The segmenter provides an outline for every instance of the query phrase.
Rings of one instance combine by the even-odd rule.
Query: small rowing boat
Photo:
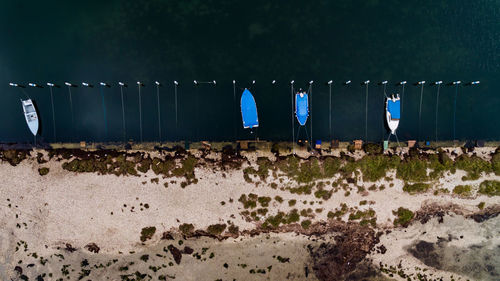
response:
[[[250,129],[258,127],[259,125],[257,110],[257,108],[255,100],[251,92],[247,89],[245,89],[241,97],[241,110],[242,116],[243,126],[245,129],[250,128]]]
[[[295,110],[296,116],[298,121],[301,126],[305,126],[306,123],[309,115],[308,94],[302,91],[303,92],[300,92],[296,93],[295,100],[296,112]]]

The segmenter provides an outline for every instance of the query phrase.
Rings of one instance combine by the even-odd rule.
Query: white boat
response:
[[[400,98],[398,94],[395,98],[394,95],[391,97],[386,98],[386,118],[387,124],[390,130],[391,130],[391,134],[396,135],[396,130],[399,124],[400,118]]]
[[[28,100],[21,100],[24,113],[27,124],[30,130],[35,137],[37,133],[39,126],[39,121],[36,110],[33,103],[31,99],[26,99]]]

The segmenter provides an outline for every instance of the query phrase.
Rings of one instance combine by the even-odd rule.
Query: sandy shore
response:
[[[0,253],[0,272],[2,280],[15,280],[24,274],[32,280],[45,273],[45,280],[56,280],[56,276],[87,280],[124,280],[122,275],[147,272],[154,281],[163,275],[168,281],[174,276],[179,280],[310,280],[316,280],[310,253],[311,249],[326,241],[334,243],[335,232],[317,237],[289,232],[262,234],[253,237],[245,235],[220,241],[207,237],[186,239],[176,233],[173,240],[161,239],[164,232],[177,233],[179,225],[186,223],[193,224],[194,228],[204,230],[212,224],[238,225],[240,232],[250,232],[257,229],[266,216],[298,210],[312,209],[311,222],[326,222],[328,213],[346,204],[351,212],[373,210],[376,214],[376,232],[382,233],[378,247],[383,244],[387,251],[373,251],[366,258],[378,274],[369,274],[373,281],[391,278],[406,280],[397,274],[380,273],[379,264],[405,268],[405,274],[417,274],[427,267],[426,274],[432,273],[434,277],[441,276],[446,280],[495,280],[487,273],[498,274],[499,238],[500,220],[496,217],[479,224],[466,216],[480,211],[477,205],[482,201],[486,207],[499,206],[499,198],[476,194],[466,197],[428,192],[413,195],[403,191],[404,182],[391,173],[377,182],[363,182],[361,178],[356,184],[349,184],[353,190],[347,197],[343,190],[335,192],[326,201],[311,194],[294,194],[270,186],[295,184],[272,177],[258,184],[244,180],[243,168],[250,166],[256,167],[258,152],[245,155],[248,160],[240,169],[223,169],[216,166],[201,166],[194,169],[198,182],[181,188],[181,179],[163,178],[150,170],[137,176],[100,175],[96,173],[74,173],[63,169],[60,161],[51,160],[40,165],[33,156],[14,166],[3,161],[0,165]],[[474,256],[465,250],[481,247],[475,254],[490,255],[492,268],[471,272],[463,270],[467,262],[433,264],[418,258],[416,252],[411,250],[421,240],[433,243],[436,257],[451,259],[462,249],[472,261]],[[446,215],[442,224],[435,218],[424,224],[416,222],[406,228],[394,228],[395,210],[404,207],[415,212],[435,205],[440,206],[455,205],[460,214]],[[255,193],[260,197],[281,197],[283,202],[272,199],[260,222],[250,221],[242,213],[245,209],[239,199],[241,194]],[[447,172],[444,177],[433,183],[433,189],[452,189],[461,183],[465,172],[460,170],[453,174]],[[162,249],[172,244],[181,250],[187,245],[195,251],[190,254],[184,253],[182,261],[178,266],[171,252]],[[466,183],[476,187],[484,180],[500,180],[499,176],[492,173]],[[154,226],[156,230],[151,239],[141,242],[141,229]],[[85,246],[94,242],[99,248],[99,253],[90,253]],[[42,177],[39,173],[39,167],[48,167],[50,172]],[[74,270],[65,275],[62,267],[67,264]],[[192,255],[208,247],[201,259]],[[109,262],[113,263],[104,270],[95,267]],[[220,154],[214,153],[205,157],[219,160]],[[373,186],[386,186],[383,190],[369,190]],[[494,149],[477,152],[484,157]],[[93,270],[86,277],[85,268],[93,266]],[[349,212],[341,217],[343,221],[348,221]],[[74,252],[67,252],[67,244],[74,248]],[[81,266],[82,260],[87,260],[90,266]],[[155,271],[149,267],[167,265]],[[144,255],[150,256],[147,262],[139,258]],[[290,258],[283,263],[277,256]],[[286,203],[290,200],[298,201],[292,206]],[[364,193],[355,191],[360,186],[364,188]],[[131,262],[128,270],[119,270]],[[214,257],[208,258],[210,250],[214,252]],[[437,245],[441,238],[448,242]],[[273,159],[272,154],[263,154]],[[46,151],[38,151],[46,156]]]

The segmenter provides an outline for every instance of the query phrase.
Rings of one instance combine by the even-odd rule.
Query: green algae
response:
[[[300,215],[297,209],[293,209],[287,214],[281,211],[276,214],[276,215],[267,217],[262,225],[262,228],[266,229],[275,228],[279,227],[281,224],[285,225],[293,223],[299,222],[300,218]]]
[[[282,203],[284,201],[282,197],[277,195],[278,196],[273,197],[275,198],[273,199],[279,203]]]
[[[322,164],[323,164],[323,173],[325,178],[331,178],[335,176],[339,171],[342,164],[342,162],[340,158],[334,157],[328,157],[326,158],[325,158]]]
[[[341,219],[341,217],[345,215],[347,213],[348,209],[348,208],[347,204],[343,203],[342,203],[340,207],[335,209],[335,212],[329,211],[327,215],[328,218],[332,219],[336,218],[337,219]]]
[[[407,227],[409,224],[413,219],[415,215],[411,210],[401,207],[400,207],[395,211],[392,213],[398,217],[394,220],[394,225],[396,226],[401,225],[399,226]]]
[[[151,168],[156,175],[163,174],[161,175],[169,176],[171,175],[171,171],[175,168],[176,165],[174,160],[173,159],[169,159],[163,160],[157,157],[153,157],[151,165]]]
[[[472,188],[470,185],[458,185],[454,187],[453,192],[455,194],[466,197],[469,196],[471,196]]]
[[[16,166],[24,160],[26,159],[29,154],[29,151],[23,150],[0,150],[0,157],[3,161],[7,161],[10,165],[15,166]]]
[[[251,208],[255,208],[257,207],[257,203],[258,195],[251,193],[249,193],[248,196],[244,194],[242,194],[238,200],[238,201],[242,203],[245,209]]]
[[[488,173],[493,171],[491,163],[481,158],[476,156],[460,155],[455,161],[455,165],[457,169],[464,170],[468,174],[461,179],[463,180],[475,180],[479,179],[482,173]]]
[[[301,185],[295,188],[290,187],[289,189],[288,187],[288,191],[294,194],[311,194],[314,186],[314,184],[312,183],[310,184]]]
[[[500,181],[492,180],[487,180],[485,181],[484,181],[480,184],[478,192],[479,194],[483,194],[491,197],[492,196],[500,196]]]
[[[156,231],[156,227],[152,226],[153,227],[146,227],[141,230],[141,234],[140,239],[141,242],[145,242],[146,240],[151,239]]]
[[[365,143],[363,147],[364,151],[368,154],[376,155],[378,154],[382,154],[383,152],[383,148],[380,144],[372,143]]]
[[[257,200],[262,207],[268,207],[270,202],[272,199],[269,197],[258,197],[258,199]]]
[[[189,235],[193,233],[195,229],[193,224],[184,223],[180,225],[179,224],[179,229],[181,233],[185,235]]]
[[[315,197],[320,199],[327,200],[332,197],[332,191],[320,189],[314,193]]]
[[[43,168],[39,168],[38,171],[41,176],[47,175],[49,172],[49,168],[45,167],[41,167]]]
[[[307,229],[309,228],[311,224],[311,220],[303,220],[301,223],[301,225],[303,229]]]
[[[412,184],[406,183],[405,184],[403,187],[403,191],[413,194],[419,193],[427,191],[430,187],[430,185],[425,183],[416,183]]]
[[[358,210],[355,212],[350,214],[348,219],[351,220],[367,219],[375,217],[376,214],[374,210],[373,209],[369,209],[364,211]]]
[[[417,157],[410,157],[400,162],[396,169],[396,177],[405,181],[414,181],[412,182],[420,181],[424,181],[428,180],[427,171],[427,162]]]
[[[231,224],[230,226],[229,224],[228,231],[228,232],[234,235],[238,235],[239,233],[239,227],[233,224]]]
[[[456,171],[453,160],[443,151],[440,149],[439,151],[438,149],[438,154],[432,154],[428,156],[429,161],[428,166],[428,167],[433,170],[428,174],[430,178],[435,180],[438,179],[443,176],[445,172],[450,171],[451,173],[455,173]]]
[[[349,162],[355,164],[362,173],[363,181],[368,181],[373,182],[381,179],[385,177],[387,173],[390,169],[394,169],[400,161],[397,156],[390,157],[382,155],[368,155],[355,162]]]
[[[500,149],[499,147],[493,155],[492,154],[491,163],[493,172],[498,176],[500,176]]]
[[[137,166],[137,169],[139,172],[146,173],[148,172],[151,166],[152,162],[152,160],[148,157],[141,159],[141,160]]]
[[[71,172],[84,173],[114,174],[118,176],[121,175],[132,175],[137,176],[138,174],[135,168],[136,164],[134,162],[126,160],[126,156],[119,156],[114,159],[110,156],[103,158],[98,157],[85,159],[74,159],[68,162],[62,163],[62,168]]]
[[[285,219],[285,223],[288,224],[292,223],[297,222],[300,220],[300,214],[299,214],[297,209],[292,209],[288,215],[287,215]]]
[[[476,206],[481,210],[483,210],[485,206],[485,202],[481,202]]]
[[[207,232],[213,235],[219,235],[226,229],[227,225],[225,224],[215,224],[213,225],[209,225],[207,228]]]

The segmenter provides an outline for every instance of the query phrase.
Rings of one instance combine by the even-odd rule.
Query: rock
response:
[[[194,251],[193,249],[187,246],[185,246],[183,252],[185,254],[189,254],[189,255],[193,253]]]
[[[172,233],[166,232],[165,231],[162,235],[162,238],[160,239],[165,240],[174,240],[174,237],[170,234]]]
[[[476,222],[480,223],[495,217],[498,216],[499,213],[497,212],[485,212],[481,213],[477,213],[471,216],[474,220]]]
[[[20,275],[23,273],[23,269],[19,266],[15,266],[14,270]]]
[[[177,264],[180,264],[182,258],[182,254],[180,250],[171,244],[167,247],[174,259]]]
[[[95,253],[99,253],[100,249],[95,243],[90,243],[85,246],[85,248],[89,251]]]

